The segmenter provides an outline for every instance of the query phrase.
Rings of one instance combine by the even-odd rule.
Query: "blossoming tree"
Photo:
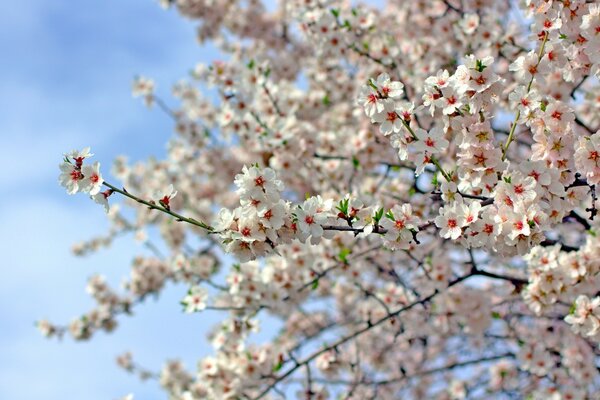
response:
[[[87,340],[98,332],[115,330],[117,319],[161,291],[167,282],[184,282],[190,289],[181,295],[184,312],[221,312],[222,319],[209,336],[215,352],[189,371],[179,362],[168,362],[158,374],[138,365],[129,353],[118,358],[120,366],[143,377],[155,377],[172,399],[271,399],[297,397],[303,399],[463,399],[589,399],[600,393],[600,227],[596,186],[600,180],[600,3],[583,0],[448,0],[389,1],[384,7],[339,0],[280,0],[276,6],[255,0],[175,0],[162,3],[199,22],[198,39],[216,43],[225,59],[198,66],[172,90],[181,103],[173,108],[155,94],[152,80],[140,77],[134,83],[134,93],[174,118],[175,130],[166,159],[129,165],[124,157],[116,160],[111,171],[116,181],[107,181],[87,149],[65,154],[59,180],[69,194],[85,193],[104,207],[112,224],[108,234],[77,245],[74,252],[83,255],[109,244],[122,233],[156,226],[170,253],[136,257],[123,291],[113,289],[98,275],[87,286],[98,306],[64,327],[43,320],[37,324],[45,335]],[[280,321],[281,328],[263,345],[247,340],[266,317]]]

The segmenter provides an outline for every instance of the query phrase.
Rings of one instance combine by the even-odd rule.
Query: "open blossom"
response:
[[[258,213],[259,221],[264,227],[272,229],[279,229],[284,225],[287,214],[287,209],[286,204],[283,200],[279,200],[277,203],[269,205],[263,205],[262,209]]]
[[[90,151],[90,147],[86,147],[81,150],[73,150],[70,152],[65,154],[65,157],[71,159],[75,162],[76,166],[81,167],[84,159],[92,157],[93,155]]]
[[[389,134],[393,128],[398,128],[401,126],[393,123],[396,122],[396,106],[393,100],[400,99],[404,93],[403,89],[404,85],[398,81],[392,81],[387,73],[383,73],[378,76],[376,80],[370,80],[368,84],[363,85],[357,100],[358,104],[362,105],[367,116],[371,117],[373,121],[386,123],[385,128],[382,128],[382,133]]]
[[[377,90],[372,87],[368,84],[361,87],[360,93],[357,99],[358,103],[363,106],[366,115],[372,118],[379,114],[383,112],[386,104],[387,100],[379,97]]]
[[[162,189],[156,190],[153,195],[153,200],[158,203],[165,208],[169,209],[171,204],[171,200],[177,195],[177,191],[176,191],[171,183],[166,188]]]
[[[581,137],[577,144],[575,154],[575,163],[577,170],[582,172],[585,176],[589,183],[594,184],[600,183],[600,131],[588,137]]]
[[[90,166],[83,164],[85,159],[94,155],[90,152],[90,148],[87,147],[80,151],[74,150],[65,154],[65,160],[59,166],[61,173],[59,177],[59,183],[66,188],[68,194],[73,194],[79,192],[83,192],[88,193],[93,196],[98,193],[103,183],[103,180],[99,171],[99,163],[97,162]]]
[[[536,76],[543,76],[544,73],[547,72],[542,69],[538,62],[538,55],[533,51],[531,51],[525,55],[520,56],[510,65],[509,70],[511,71],[515,71],[515,75],[517,79],[521,82],[526,84]]]
[[[102,192],[99,192],[92,196],[92,200],[93,199],[95,203],[102,205],[107,213],[109,212],[110,208],[108,200],[109,196],[113,193],[111,189]]]
[[[403,125],[402,120],[400,116],[394,107],[394,103],[386,103],[384,108],[382,112],[374,115],[372,121],[380,124],[380,132],[384,135],[388,135],[392,133],[396,133],[403,129]]]
[[[75,165],[68,162],[64,162],[59,165],[61,172],[59,178],[59,182],[62,186],[66,188],[68,194],[75,194],[80,190],[80,186],[83,179],[83,175],[80,169],[75,166]]]
[[[573,313],[566,316],[564,321],[569,324],[574,332],[589,337],[598,336],[600,339],[600,297],[596,297],[592,299],[584,295],[579,295],[576,300]]]
[[[404,86],[401,82],[397,81],[392,81],[387,73],[381,73],[377,78],[374,84],[377,88],[377,89],[384,97],[394,99],[398,99],[402,97],[404,92]]]
[[[540,107],[541,97],[537,91],[533,90],[527,91],[527,87],[524,85],[520,85],[513,91],[509,95],[509,99],[514,107],[521,112],[522,116],[520,117],[522,121],[525,121],[529,116],[532,113]]]
[[[437,100],[435,104],[442,109],[443,115],[450,115],[456,112],[463,105],[462,96],[456,89],[452,84],[441,89],[441,97]]]
[[[100,162],[96,162],[91,165],[84,165],[81,170],[84,177],[80,184],[81,188],[81,191],[88,193],[92,196],[94,196],[100,192],[102,186],[104,181],[100,172]]]
[[[384,218],[380,222],[382,227],[388,231],[384,235],[386,247],[387,246],[393,249],[408,249],[413,241],[414,234],[418,231],[417,219],[413,214],[411,204],[404,204],[402,205],[395,205]]]
[[[327,222],[328,216],[328,212],[331,207],[330,203],[325,202],[319,197],[312,197],[308,199],[300,206],[296,210],[297,224],[299,230],[314,238],[320,238],[323,234],[323,225]]]
[[[413,145],[416,151],[425,152],[432,155],[438,154],[444,152],[447,148],[449,144],[448,140],[446,140],[444,136],[444,132],[442,128],[437,126],[426,132],[424,129],[417,129],[415,133],[418,139]]]
[[[460,202],[455,201],[449,205],[441,208],[439,214],[435,219],[436,226],[440,228],[440,236],[448,239],[457,240],[462,234],[462,228],[466,226],[466,220],[464,212],[465,210]]]
[[[279,194],[282,189],[282,182],[276,178],[275,172],[270,168],[260,169],[254,166],[248,167],[244,166],[241,174],[236,175],[235,179],[235,183],[238,188],[237,192],[243,200],[257,198],[268,197],[270,201],[275,202],[279,200]]]
[[[135,97],[144,97],[144,99],[146,106],[151,106],[153,103],[153,97],[155,88],[155,84],[153,80],[142,76],[139,76],[134,79],[132,86],[132,95]]]
[[[194,286],[189,289],[187,294],[181,302],[184,307],[185,313],[191,313],[201,311],[206,308],[206,301],[208,297],[208,291],[200,286]]]

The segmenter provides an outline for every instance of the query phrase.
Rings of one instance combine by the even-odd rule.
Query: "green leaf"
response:
[[[379,208],[375,213],[373,217],[375,224],[378,224],[383,216],[384,212],[384,210],[383,208]]]
[[[334,16],[334,17],[338,18],[340,14],[340,10],[338,9],[330,9],[330,11]]]
[[[478,60],[480,59],[476,60],[476,65],[475,69],[479,72],[483,72],[487,66],[483,64],[482,60]]]
[[[347,248],[342,248],[339,253],[338,256],[340,260],[341,261],[345,264],[347,264],[348,260],[347,259],[348,255],[351,254],[351,250]]]
[[[354,156],[353,155],[352,160],[353,166],[355,169],[359,167],[360,165],[360,163],[358,159]]]
[[[277,372],[280,371],[283,365],[283,361],[280,360],[273,368],[273,372]]]
[[[569,310],[569,315],[574,314],[574,313],[576,309],[576,304],[574,301]]]
[[[322,101],[323,105],[328,106],[332,103],[331,102],[327,93],[323,98]]]
[[[318,288],[319,284],[319,279],[318,279],[316,280],[312,283],[311,289],[313,290],[316,290]]]
[[[499,312],[494,311],[491,315],[493,319],[501,319],[501,316]]]
[[[255,62],[253,58],[247,65],[248,69],[253,69],[255,65]]]
[[[347,214],[348,216],[349,199],[347,198],[341,200],[336,208],[338,210],[343,214],[346,216]]]

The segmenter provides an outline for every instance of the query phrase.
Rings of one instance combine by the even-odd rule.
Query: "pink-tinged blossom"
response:
[[[198,286],[194,286],[189,289],[187,294],[181,302],[184,307],[184,311],[187,313],[191,313],[201,311],[206,308],[206,301],[208,297],[208,292],[205,288]]]
[[[94,196],[99,193],[103,185],[104,181],[100,172],[100,162],[96,162],[91,165],[84,165],[81,170],[84,177],[80,184],[80,190]]]
[[[464,210],[461,203],[455,202],[450,205],[445,206],[440,209],[439,214],[435,219],[435,223],[438,228],[440,228],[440,236],[447,239],[456,240],[462,235],[462,228],[466,226],[466,219],[464,214]]]
[[[414,243],[413,239],[418,229],[418,221],[413,214],[412,209],[410,204],[404,204],[401,206],[396,204],[385,217],[380,222],[382,227],[387,230],[384,236],[384,242],[386,246],[392,249],[408,249],[412,243]]]
[[[178,192],[174,188],[173,184],[169,184],[169,185],[161,189],[155,190],[152,198],[156,203],[164,207],[164,208],[169,209],[171,205],[171,200],[176,196]]]
[[[403,96],[404,92],[404,86],[401,82],[397,81],[392,81],[387,73],[383,73],[379,75],[374,83],[378,91],[383,97],[393,99],[399,99]]]
[[[358,104],[364,108],[365,114],[369,117],[373,118],[383,112],[385,107],[386,101],[385,99],[379,97],[377,90],[372,87],[368,84],[361,87],[360,93],[357,99]]]
[[[574,157],[576,169],[582,173],[590,184],[595,184],[600,183],[600,131],[588,137],[581,137],[577,143]]]
[[[323,225],[327,222],[328,216],[328,212],[330,208],[330,203],[326,203],[319,197],[311,197],[305,201],[302,205],[298,207],[296,211],[297,223],[299,230],[314,239],[319,239],[323,234]]]
[[[94,202],[100,205],[102,205],[106,213],[110,212],[110,208],[108,200],[109,196],[113,193],[111,189],[108,190],[99,192],[92,196],[92,198]]]
[[[68,162],[62,162],[59,166],[61,173],[59,177],[59,182],[62,186],[66,188],[68,194],[74,194],[78,192],[84,177],[80,169],[75,166],[75,165]]]
[[[413,145],[414,149],[421,152],[425,152],[432,155],[443,153],[448,147],[449,143],[445,136],[443,129],[437,126],[428,131],[422,129],[418,129],[414,132],[418,140]]]
[[[586,337],[595,337],[600,340],[600,297],[595,297],[591,299],[587,296],[583,295],[579,295],[574,304],[574,308],[573,312],[565,317],[565,322],[570,325],[572,330],[576,333]]]

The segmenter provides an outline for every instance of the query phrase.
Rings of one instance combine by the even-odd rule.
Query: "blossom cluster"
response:
[[[589,1],[528,0],[517,2],[482,0],[389,1],[384,7],[333,0],[287,0],[275,6],[259,1],[178,0],[161,2],[200,23],[197,33],[201,43],[212,41],[222,53],[221,59],[200,63],[172,89],[177,106],[160,97],[151,78],[136,77],[132,93],[175,122],[165,157],[133,162],[117,157],[110,171],[120,185],[104,182],[97,163],[88,165],[89,149],[66,154],[59,180],[68,193],[84,192],[108,208],[109,232],[78,244],[73,251],[83,257],[132,233],[145,255],[135,258],[121,292],[110,288],[105,279],[94,276],[87,286],[97,305],[67,327],[40,320],[37,327],[49,337],[69,332],[77,340],[89,339],[97,332],[115,330],[118,319],[176,282],[181,286],[182,313],[221,313],[207,337],[214,350],[189,371],[180,361],[169,361],[157,372],[138,366],[129,355],[120,358],[120,365],[146,379],[156,379],[172,399],[276,398],[277,391],[306,399],[487,398],[587,399],[600,392],[598,365],[600,253],[597,185],[600,181],[600,5]],[[253,337],[260,328],[269,341]],[[123,195],[123,204],[111,200]]]

